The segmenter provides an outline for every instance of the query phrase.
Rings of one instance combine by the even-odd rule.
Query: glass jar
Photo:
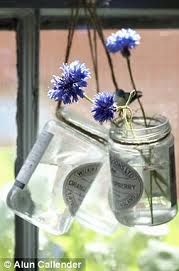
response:
[[[76,215],[76,219],[80,224],[101,234],[106,235],[111,235],[120,226],[118,221],[116,218],[109,205],[108,197],[110,186],[110,178],[111,180],[109,162],[108,156],[102,167],[91,187],[84,200]]]
[[[104,125],[100,125],[93,121],[88,119],[82,115],[66,107],[61,107],[57,113],[58,118],[63,120],[67,125],[76,127],[78,129],[83,133],[88,135],[96,140],[100,141],[107,154],[104,163],[83,201],[83,203],[78,210],[76,214],[75,219],[83,226],[105,235],[110,235],[119,227],[119,223],[116,218],[109,205],[108,197],[110,186],[110,180],[111,178],[109,161],[108,156],[108,142],[109,128]]]
[[[106,158],[106,151],[102,144],[90,137],[71,127],[60,121],[53,120],[46,123],[36,142],[24,163],[7,198],[7,204],[16,214],[37,226],[55,234],[62,234],[67,232],[87,193],[96,177]]]
[[[176,179],[175,172],[174,142],[174,138],[171,132],[171,128],[168,120],[162,116],[155,116],[147,119],[147,128],[144,124],[143,118],[139,117],[134,117],[132,125],[132,129],[125,128],[122,121],[118,127],[112,125],[110,132],[109,148],[112,183],[109,199],[111,207],[117,219],[120,223],[128,226],[143,225],[149,225],[147,226],[158,225],[170,221],[176,215],[177,211]]]

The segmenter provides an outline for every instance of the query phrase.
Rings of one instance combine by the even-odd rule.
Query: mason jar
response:
[[[57,113],[57,117],[67,124],[69,127],[74,127],[78,130],[87,135],[92,139],[96,141],[100,144],[102,149],[105,149],[106,155],[104,159],[103,164],[101,168],[84,199],[80,207],[76,213],[75,218],[81,225],[103,235],[111,235],[120,225],[109,205],[108,196],[111,180],[110,168],[108,156],[108,147],[109,127],[104,125],[100,125],[93,121],[88,119],[82,114],[80,114],[66,107],[61,107]]]
[[[147,128],[144,124],[143,118],[134,116],[131,129],[127,128],[124,122],[120,122],[118,126],[113,125],[110,130],[109,149],[111,176],[111,189],[109,195],[109,200],[111,208],[117,220],[122,224],[129,226],[145,225],[149,226],[162,224],[171,220],[177,214],[177,204],[176,181],[175,166],[174,143],[174,138],[171,132],[171,127],[168,119],[163,116],[158,115],[146,119],[147,123]]]
[[[47,122],[40,134],[32,149],[26,159],[16,178],[15,182],[7,197],[7,205],[19,216],[33,224],[45,230],[54,234],[62,234],[68,231],[89,190],[100,170],[106,158],[107,153],[104,145],[61,121],[53,120]]]

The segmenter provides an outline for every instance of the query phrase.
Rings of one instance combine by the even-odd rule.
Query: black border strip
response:
[[[140,0],[120,0],[122,1],[116,0],[111,0],[110,5],[110,7],[117,8],[137,8],[141,9],[145,8],[166,9],[178,9],[179,7],[179,1],[177,0],[152,0],[148,1]],[[3,7],[11,7],[17,8],[21,7],[28,8],[65,8],[70,6],[70,0],[63,0],[65,1],[57,0],[51,0],[53,1],[45,0],[30,0],[32,1],[26,0],[0,0],[0,6]]]

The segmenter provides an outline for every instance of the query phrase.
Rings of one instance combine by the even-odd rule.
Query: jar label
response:
[[[140,199],[142,195],[143,191],[143,182],[140,176],[137,172],[136,170],[119,158],[117,154],[111,152],[110,157],[110,164],[112,179],[112,204],[113,210],[115,213],[125,209],[134,207]]]
[[[102,165],[102,163],[88,163],[79,166],[72,170],[67,176],[64,182],[63,189],[63,197],[66,204],[69,208],[70,214],[75,215],[80,206],[88,191],[94,180],[100,169]]]
[[[16,185],[23,189],[24,187],[28,182],[38,164],[54,135],[45,130],[43,130],[40,134],[32,149],[26,159],[16,178],[15,186]]]

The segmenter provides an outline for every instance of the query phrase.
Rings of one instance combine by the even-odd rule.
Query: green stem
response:
[[[147,190],[145,187],[145,192],[147,196],[150,208],[151,218],[151,224],[155,223],[154,222],[153,209],[153,200],[152,196],[153,192],[152,193],[153,187],[153,175],[155,178],[154,174],[154,170],[150,171],[150,195],[148,195]],[[150,147],[149,152],[149,157],[147,158],[142,152],[142,150],[139,150],[139,151],[145,162],[145,163],[150,164],[151,162],[152,150]]]
[[[144,185],[145,195],[146,193],[148,201],[150,208],[150,213],[151,211],[152,207],[151,209],[151,204],[150,197],[146,188],[145,187]]]
[[[164,185],[166,186],[167,189],[168,187],[168,183],[166,183],[165,179],[163,177],[159,172],[155,171],[156,178]]]
[[[156,184],[165,197],[167,197],[167,195],[165,191],[160,184],[157,179],[157,174],[155,173],[157,173],[155,169],[153,173],[154,179],[154,180]]]
[[[153,211],[153,175],[152,177],[153,173],[153,170],[151,170],[150,173],[150,206],[151,218],[151,222],[152,226],[154,222]],[[152,150],[150,147],[149,152],[149,161],[151,161],[152,154]]]
[[[83,94],[85,99],[91,103],[93,104],[93,100],[85,94]]]
[[[152,180],[153,171],[151,171],[150,174],[150,206],[151,218],[151,222],[152,226],[154,222],[153,209],[153,196],[152,198],[153,190],[153,178]]]
[[[153,169],[153,173],[154,179],[161,192],[166,196],[166,193],[161,186],[160,184],[159,186],[159,182],[160,182],[164,185],[165,185],[166,188],[168,188],[168,185],[164,178],[158,171],[154,170]],[[142,152],[143,151],[137,150],[140,151],[140,153],[146,164],[151,164],[151,163],[150,159],[152,158],[147,158]]]
[[[142,113],[145,125],[147,128],[147,124],[145,112],[142,104],[139,97],[137,95],[137,90],[133,76],[131,66],[130,60],[130,56],[126,56],[128,57],[125,57],[127,62],[127,65],[129,73],[132,86],[135,91],[138,102]]]

